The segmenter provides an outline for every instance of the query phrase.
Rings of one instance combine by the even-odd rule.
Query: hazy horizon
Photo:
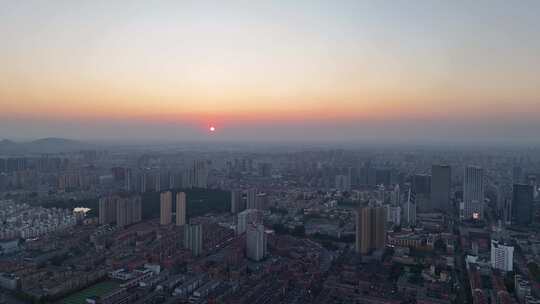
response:
[[[539,143],[540,120],[540,1],[473,1],[341,1],[337,3],[322,1],[234,1],[230,2],[194,1],[177,2],[107,1],[78,2],[4,1],[0,13],[0,64],[3,70],[0,76],[0,138],[27,140],[46,137],[62,137],[80,140],[131,141],[156,141],[351,142],[524,143]],[[216,132],[209,132],[209,126],[216,126]]]

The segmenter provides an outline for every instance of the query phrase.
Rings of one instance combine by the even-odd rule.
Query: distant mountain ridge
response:
[[[0,140],[0,153],[4,154],[33,153],[53,153],[75,151],[92,147],[91,144],[75,140],[62,138],[48,137],[26,142],[17,142],[7,139]]]

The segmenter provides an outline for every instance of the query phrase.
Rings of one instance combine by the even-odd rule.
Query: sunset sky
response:
[[[540,1],[314,1],[37,1],[3,0],[0,4],[0,138],[26,139],[50,136],[80,139],[255,140],[324,140],[352,141],[365,139],[466,140],[537,140],[540,136]],[[210,125],[216,126],[216,132],[207,132]]]

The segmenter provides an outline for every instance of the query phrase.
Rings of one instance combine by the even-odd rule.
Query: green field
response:
[[[113,290],[119,286],[119,284],[115,282],[111,281],[104,281],[91,286],[72,295],[64,299],[61,303],[68,304],[85,304],[87,298],[94,296],[101,296]]]

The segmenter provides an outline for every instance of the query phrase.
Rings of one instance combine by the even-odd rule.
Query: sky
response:
[[[435,1],[313,1],[38,1],[0,0],[0,138],[27,139],[52,136],[79,139],[127,140],[132,139],[276,141],[360,141],[365,140],[400,141],[416,140],[437,141],[539,141],[540,117],[540,1]],[[216,132],[209,132],[209,126],[216,126]]]

